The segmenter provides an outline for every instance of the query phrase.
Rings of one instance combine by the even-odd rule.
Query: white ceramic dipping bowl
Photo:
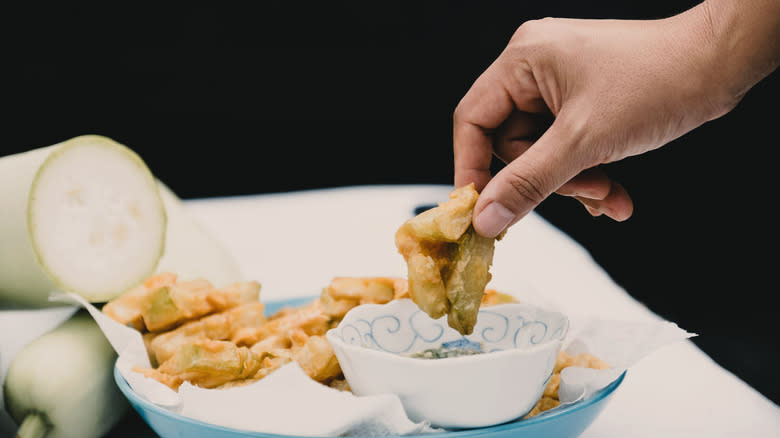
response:
[[[485,307],[480,310],[474,332],[465,339],[481,344],[486,353],[438,359],[422,359],[405,356],[463,339],[462,335],[448,326],[446,317],[434,321],[410,300],[404,299],[381,305],[361,305],[349,311],[337,328],[328,331],[327,335],[353,393],[359,396],[391,393],[399,396],[409,418],[414,421],[427,421],[442,428],[469,428],[490,426],[517,419],[530,411],[539,399],[552,373],[561,344],[568,331],[569,321],[565,315],[531,305],[514,303]]]

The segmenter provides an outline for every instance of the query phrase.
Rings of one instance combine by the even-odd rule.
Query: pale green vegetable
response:
[[[476,323],[478,314],[485,288],[491,277],[489,270],[493,259],[495,243],[495,239],[482,237],[470,226],[460,239],[456,253],[452,260],[450,274],[446,281],[447,296],[451,305],[448,315],[448,325],[463,334],[471,334]]]
[[[54,145],[0,158],[0,290],[0,306],[49,306],[48,295],[53,290],[75,292],[91,302],[106,302],[131,288],[153,273],[164,250],[166,223],[165,211],[153,176],[141,158],[130,149],[106,137],[85,135]]]
[[[7,411],[20,427],[17,433],[19,438],[99,438],[110,430],[126,412],[129,405],[113,380],[113,366],[117,356],[114,350],[91,316],[84,310],[80,310],[64,323],[25,346],[13,359],[6,375],[4,386],[4,398]]]
[[[236,261],[221,243],[188,212],[185,203],[169,188],[158,180],[159,192],[166,210],[168,221],[168,227],[166,235],[165,251],[159,263],[158,272],[165,271],[177,274],[181,280],[190,280],[205,278],[215,285],[220,287],[244,280]]]

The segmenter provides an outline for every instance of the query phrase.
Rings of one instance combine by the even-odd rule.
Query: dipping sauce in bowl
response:
[[[542,394],[552,374],[562,341],[568,330],[568,319],[565,315],[527,304],[505,304],[481,308],[473,333],[465,337],[448,326],[446,317],[434,321],[407,298],[382,305],[361,305],[350,310],[339,325],[326,333],[353,393],[357,395],[394,394],[399,396],[409,418],[416,422],[429,421],[432,425],[447,428],[466,428],[490,426],[522,417],[531,410]]]
[[[424,359],[440,359],[481,354],[485,352],[482,343],[474,342],[464,338],[459,340],[443,343],[441,347],[427,349],[420,352],[405,354],[404,356],[413,358]]]

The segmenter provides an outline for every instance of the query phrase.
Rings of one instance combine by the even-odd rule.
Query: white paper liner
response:
[[[414,423],[406,416],[400,399],[392,394],[360,397],[327,387],[310,379],[296,363],[288,364],[256,383],[225,389],[204,389],[185,382],[177,392],[155,380],[132,371],[133,366],[149,368],[150,364],[142,338],[138,331],[122,325],[105,315],[78,295],[56,293],[51,299],[76,304],[86,308],[96,321],[118,354],[117,368],[134,392],[154,404],[187,417],[222,426],[257,432],[301,436],[386,436],[445,432],[426,423]],[[657,320],[643,322],[603,320],[570,316],[572,326],[564,349],[570,354],[591,353],[614,367],[603,371],[570,366],[562,371],[559,392],[561,406],[540,414],[544,415],[569,404],[585,399],[614,381],[629,367],[660,347],[695,336],[670,322]]]

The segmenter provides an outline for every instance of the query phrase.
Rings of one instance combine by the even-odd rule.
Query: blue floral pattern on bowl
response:
[[[563,340],[568,330],[568,320],[564,315],[521,303],[516,303],[487,307],[480,310],[474,331],[465,337],[448,326],[446,316],[434,321],[409,299],[394,301],[385,305],[363,305],[350,311],[334,331],[334,335],[347,344],[395,354],[404,354],[415,353],[463,339],[480,344],[485,352],[490,352],[511,349],[526,349],[549,342]]]

